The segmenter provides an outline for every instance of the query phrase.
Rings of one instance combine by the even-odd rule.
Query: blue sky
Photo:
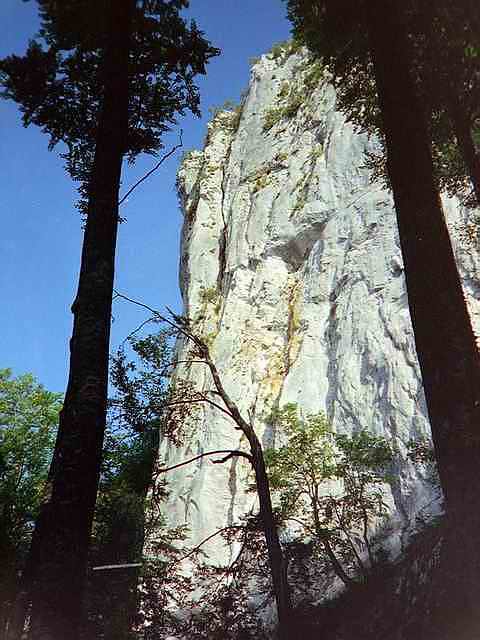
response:
[[[47,137],[35,127],[23,128],[15,103],[2,100],[0,104],[1,227],[0,240],[0,286],[3,310],[0,329],[0,367],[12,367],[15,374],[31,371],[48,389],[64,391],[68,368],[68,345],[72,321],[70,306],[76,291],[82,236],[80,217],[74,207],[76,192],[56,153],[47,151]],[[116,288],[159,309],[167,305],[175,309],[181,309],[177,274],[179,234],[182,221],[175,193],[175,175],[181,153],[177,152],[154,177],[137,190],[122,207],[122,214],[128,221],[121,225],[117,253]],[[223,53],[209,65],[207,76],[198,78],[202,99],[202,120],[187,116],[178,124],[184,131],[184,149],[200,148],[209,116],[208,108],[230,99],[237,100],[249,79],[249,59],[269,50],[273,43],[289,38],[290,26],[285,17],[285,3],[281,0],[191,0],[188,14]],[[36,3],[17,0],[0,0],[0,23],[3,27],[0,45],[0,57],[24,51],[26,44],[37,28]],[[146,317],[142,312],[127,303],[116,302],[113,310],[112,348]],[[123,192],[153,165],[152,158],[144,158],[123,173]],[[166,151],[178,141],[178,131],[174,131],[165,138]]]

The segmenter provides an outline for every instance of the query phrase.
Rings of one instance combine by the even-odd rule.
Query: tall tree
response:
[[[480,58],[477,48],[480,44],[480,33],[475,23],[475,17],[479,17],[479,10],[465,3],[453,3],[444,0],[434,3],[425,3],[411,0],[408,24],[411,56],[415,61],[415,72],[418,89],[427,111],[431,116],[431,127],[434,138],[440,146],[440,156],[449,157],[448,149],[453,139],[463,160],[463,171],[470,176],[476,203],[480,203],[480,156],[476,147],[474,131],[478,126],[480,91]],[[450,173],[447,165],[446,176]]]
[[[199,97],[192,80],[196,73],[204,73],[207,60],[217,53],[202,36],[193,22],[189,27],[178,13],[189,4],[186,0],[86,0],[74,1],[38,0],[42,22],[39,40],[31,41],[25,57],[11,56],[0,62],[1,79],[5,97],[13,99],[20,105],[25,125],[35,123],[49,134],[51,147],[62,140],[66,146],[66,166],[72,177],[81,181],[82,209],[86,216],[78,292],[72,307],[74,323],[70,347],[69,377],[44,504],[36,524],[25,576],[25,586],[32,604],[30,623],[31,635],[36,640],[63,640],[77,637],[80,623],[88,546],[98,484],[105,424],[108,375],[108,360],[115,251],[118,222],[118,196],[123,158],[133,160],[141,152],[156,153],[161,147],[161,135],[175,120],[175,114],[187,108],[198,114]],[[19,612],[15,634],[21,626],[23,614]]]
[[[432,3],[410,0],[403,5],[409,53],[411,60],[410,71],[423,108],[429,131],[434,143],[433,154],[435,172],[440,188],[452,195],[461,194],[465,203],[474,207],[480,200],[480,162],[478,148],[480,88],[480,32],[477,27],[480,10],[465,2],[453,4],[447,0]],[[381,116],[366,23],[366,13],[361,9],[362,3],[338,3],[334,17],[331,12],[321,14],[323,3],[309,0],[290,0],[289,5],[290,15],[299,34],[303,33],[311,49],[320,53],[328,59],[335,76],[338,104],[350,120],[363,130],[382,136]],[[374,163],[379,173],[385,176],[386,168],[382,154]],[[468,187],[469,180],[473,188],[470,194]],[[355,73],[350,73],[351,66],[355,66]]]
[[[337,47],[343,42],[352,47],[352,66],[369,51],[380,104],[381,124],[386,143],[388,172],[393,191],[404,264],[410,310],[441,482],[445,497],[449,531],[444,549],[444,586],[448,591],[431,636],[437,638],[471,638],[480,631],[475,595],[480,587],[480,549],[477,542],[480,525],[479,495],[476,480],[480,463],[479,413],[480,401],[480,361],[434,177],[430,134],[414,82],[407,31],[406,5],[395,0],[371,0],[367,2],[290,0],[290,15],[296,18],[299,36],[313,7],[315,20],[302,32],[318,46],[317,26],[329,40],[329,46]]]
[[[237,405],[225,388],[207,343],[205,339],[195,333],[188,318],[173,316],[171,321],[152,308],[128,298],[117,292],[117,296],[147,309],[153,314],[151,319],[165,323],[172,329],[178,338],[191,346],[191,350],[185,361],[202,362],[208,367],[213,388],[200,392],[191,381],[177,378],[171,389],[172,397],[167,400],[167,405],[174,407],[187,407],[187,411],[170,420],[177,430],[180,423],[190,416],[190,409],[197,403],[207,403],[229,417],[234,423],[234,428],[242,432],[250,451],[228,450],[205,452],[194,458],[160,470],[160,474],[191,463],[206,456],[220,454],[228,454],[214,463],[222,464],[236,457],[246,458],[249,462],[255,475],[255,486],[259,502],[259,520],[265,539],[273,591],[276,603],[278,618],[278,635],[281,640],[292,640],[295,634],[292,603],[287,571],[288,567],[281,545],[278,530],[278,523],[273,509],[263,447],[251,420],[243,417]],[[129,386],[128,380],[125,380],[125,389]]]

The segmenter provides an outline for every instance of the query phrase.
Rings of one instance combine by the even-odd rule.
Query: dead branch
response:
[[[155,317],[157,319],[166,323],[172,328],[194,343],[198,347],[204,347],[204,343],[191,333],[186,331],[180,324],[172,321],[153,308],[143,303],[122,294],[118,290],[114,289],[114,295],[113,299],[120,298],[145,309],[151,312]],[[173,316],[178,318],[174,313]]]
[[[179,136],[180,142],[176,145],[166,154],[160,159],[154,167],[150,170],[128,190],[126,194],[119,200],[118,204],[121,205],[134,190],[142,183],[147,179],[170,157],[180,148],[183,147],[183,130],[180,130],[180,134]]]
[[[181,562],[187,559],[195,553],[200,551],[201,547],[209,541],[218,535],[226,531],[234,529],[239,530],[244,529],[244,525],[230,525],[218,530],[200,542],[197,546],[192,549],[184,556],[175,562]]]
[[[133,568],[137,568],[142,566],[142,563],[129,563],[125,564],[120,564],[104,565],[100,566],[92,567],[92,571],[108,570],[113,569]]]
[[[253,463],[252,456],[246,453],[246,452],[237,451],[233,451],[228,454],[228,455],[221,459],[217,460],[212,460],[213,465],[214,464],[221,464],[226,462],[234,457],[246,457],[252,465]]]
[[[214,451],[206,452],[199,455],[195,457],[172,466],[167,468],[160,468],[157,472],[158,474],[165,473],[174,469],[184,466],[204,457],[211,455],[216,455],[226,453],[228,454],[226,458],[221,460],[211,461],[217,464],[226,461],[230,458],[235,457],[244,457],[249,460],[250,464],[252,461],[251,457],[248,453],[236,450],[216,450]]]

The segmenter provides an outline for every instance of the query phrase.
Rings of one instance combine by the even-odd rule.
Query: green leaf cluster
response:
[[[0,84],[3,88],[2,97],[15,100],[20,107],[24,126],[35,124],[50,136],[50,150],[61,141],[67,150],[61,154],[71,177],[80,182],[80,192],[84,198],[88,195],[88,183],[93,159],[103,93],[106,38],[109,16],[109,2],[92,0],[69,1],[37,0],[40,8],[41,28],[36,39],[31,40],[24,56],[12,55],[0,61]],[[135,4],[129,59],[130,94],[127,136],[124,153],[131,163],[142,152],[156,155],[162,148],[162,135],[176,123],[176,118],[189,110],[199,116],[199,93],[194,81],[195,74],[204,74],[209,59],[219,53],[203,36],[193,20],[189,25],[179,13],[189,5],[187,0],[157,0]]]
[[[335,570],[345,583],[356,575],[366,576],[368,566],[375,562],[371,538],[376,524],[386,513],[387,506],[384,501],[383,492],[384,484],[389,481],[388,472],[393,460],[393,451],[386,440],[365,430],[349,435],[335,433],[323,414],[308,415],[304,418],[299,416],[298,407],[294,404],[289,404],[271,415],[269,420],[286,436],[287,442],[277,449],[267,451],[265,457],[271,487],[278,500],[277,508],[280,520],[292,524],[294,529],[300,527],[301,535],[315,540],[315,548],[320,555],[327,555],[332,562]]]
[[[409,44],[409,64],[419,97],[423,106],[433,144],[434,165],[439,187],[451,195],[461,194],[468,205],[475,205],[476,200],[468,190],[468,178],[478,183],[478,143],[474,141],[478,135],[480,114],[480,58],[477,54],[480,44],[480,10],[478,4],[470,0],[459,3],[442,0],[433,3],[410,0],[402,7]],[[289,18],[296,38],[304,42],[311,52],[327,64],[337,90],[337,104],[349,120],[361,130],[383,139],[383,126],[374,77],[366,17],[365,0],[353,3],[343,0],[334,3],[327,0],[286,0]],[[388,185],[385,152],[372,156],[368,163],[374,171],[375,178],[382,178]],[[476,161],[470,156],[476,153]],[[470,152],[467,146],[473,143]]]
[[[62,406],[62,394],[48,391],[30,374],[13,376],[11,369],[0,369],[0,592],[2,596],[0,604],[0,622],[14,598],[18,584],[18,576],[23,566],[29,544],[34,522],[39,510],[45,488],[57,430],[59,412]]]
[[[165,413],[172,352],[172,343],[169,331],[160,330],[152,335],[133,334],[123,345],[111,360],[111,379],[114,391],[109,403],[108,427],[105,439],[103,461],[92,536],[91,565],[105,565],[144,562],[143,549],[146,533],[154,527],[165,545],[178,537],[178,532],[164,528],[159,508],[167,493],[166,486],[159,482],[155,484],[154,471],[161,434],[165,434],[166,417]],[[132,637],[131,628],[138,609],[137,583],[141,569],[128,568],[93,574],[88,594],[88,636],[125,640]]]
[[[58,424],[58,415],[62,405],[62,394],[49,392],[29,373],[14,378],[10,369],[1,369],[0,374],[0,502],[2,513],[0,534],[3,542],[18,548],[25,545],[40,504],[50,462]],[[1,543],[0,548],[5,548]]]

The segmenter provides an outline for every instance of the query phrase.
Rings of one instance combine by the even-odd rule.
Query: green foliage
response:
[[[273,60],[280,60],[282,61],[286,58],[296,53],[300,50],[303,45],[300,41],[294,38],[289,40],[280,42],[273,45],[272,49],[270,50],[269,55]]]
[[[0,606],[0,622],[3,617],[2,607],[8,608],[16,593],[19,572],[23,567],[31,536],[34,522],[39,510],[46,482],[54,445],[58,423],[58,417],[62,404],[62,394],[49,392],[30,374],[13,377],[10,369],[0,369],[0,592],[2,596]]]
[[[276,107],[272,107],[266,110],[263,117],[263,131],[266,132],[283,120],[293,118],[297,113],[304,101],[303,96],[299,93],[290,92],[287,102],[283,105]]]
[[[131,336],[111,360],[111,379],[116,392],[109,402],[110,408],[100,483],[96,506],[90,563],[96,566],[142,562],[145,534],[157,527],[159,539],[171,542],[180,532],[162,528],[160,505],[168,494],[165,483],[155,482],[154,471],[161,434],[178,443],[178,424],[168,424],[166,409],[170,392],[168,387],[172,348],[171,332],[162,330],[146,337]],[[89,622],[87,630],[89,637],[103,637],[107,640],[134,638],[130,634],[138,607],[137,581],[139,577],[139,570],[127,568],[92,574],[88,595]]]
[[[180,159],[179,164],[181,165],[195,156],[196,150],[192,149],[191,150],[187,150],[182,153]]]
[[[287,98],[290,92],[291,85],[288,81],[284,81],[281,86],[278,94],[278,98],[281,100]]]
[[[297,83],[283,82],[278,93],[278,99],[282,104],[266,110],[263,117],[263,131],[267,132],[274,126],[283,120],[293,118],[297,113],[301,106],[305,104],[324,76],[325,70],[323,63],[318,60],[314,61],[308,63],[305,73],[300,75]],[[304,70],[302,65],[301,71]]]
[[[435,455],[432,442],[426,438],[422,438],[408,441],[408,458],[417,464],[435,464]]]
[[[202,287],[200,291],[200,302],[205,304],[212,303],[216,303],[220,294],[217,287]]]
[[[480,58],[477,54],[480,43],[478,28],[480,11],[472,2],[454,3],[444,0],[433,3],[419,2],[415,0],[404,7],[405,25],[410,44],[411,66],[419,97],[430,120],[429,124],[433,145],[435,172],[440,188],[450,195],[461,195],[466,205],[475,206],[476,202],[466,181],[472,170],[465,159],[468,155],[462,147],[455,121],[460,112],[467,129],[474,140],[479,116],[480,76]],[[373,70],[365,11],[361,3],[352,4],[347,2],[331,3],[324,1],[286,0],[295,37],[304,42],[312,53],[327,64],[337,90],[337,105],[351,122],[361,130],[377,136],[383,141],[383,127]],[[373,171],[373,177],[388,184],[385,153],[383,152],[370,158],[368,165]]]
[[[237,131],[242,114],[245,97],[243,94],[238,104],[231,100],[226,100],[222,105],[210,107],[209,112],[213,120],[214,119],[221,114],[228,114],[231,116],[228,120],[224,118],[222,120],[222,124],[232,131]]]
[[[281,58],[285,55],[287,49],[288,43],[287,41],[283,41],[275,44],[272,47],[269,54],[273,60],[277,60]]]
[[[275,424],[287,437],[287,443],[277,449],[266,451],[266,462],[272,489],[278,496],[278,515],[283,522],[292,521],[296,527],[301,529],[301,535],[313,538],[316,553],[328,556],[340,578],[345,581],[353,580],[355,575],[365,577],[367,569],[363,555],[367,555],[371,566],[375,561],[371,538],[373,527],[386,513],[386,506],[383,500],[382,487],[388,479],[386,472],[393,459],[393,453],[385,439],[363,430],[350,436],[333,433],[330,425],[322,414],[310,415],[303,419],[299,417],[297,405],[289,404],[270,416],[269,421]]]
[[[165,331],[145,338],[132,338],[127,342],[132,348],[134,361],[127,359],[127,346],[123,347],[113,360],[112,377],[118,393],[111,404],[113,413],[111,423],[121,428],[110,433],[96,517],[96,562],[110,563],[114,559],[125,562],[142,560],[141,604],[135,622],[137,629],[132,637],[150,639],[154,637],[186,637],[199,640],[250,638],[263,638],[261,623],[250,605],[242,601],[252,580],[251,573],[245,569],[247,561],[256,563],[259,554],[267,558],[264,546],[258,539],[262,532],[256,531],[244,541],[246,527],[234,525],[218,532],[228,545],[241,542],[241,553],[232,566],[221,567],[204,565],[205,553],[201,547],[190,549],[186,543],[186,528],[167,529],[160,508],[163,500],[168,494],[168,487],[160,481],[162,476],[145,476],[146,484],[138,483],[139,471],[143,465],[143,426],[150,426],[177,443],[171,427],[165,426],[166,418],[176,424],[191,416],[192,407],[199,398],[195,389],[179,380],[167,384],[171,360],[171,334]],[[119,596],[123,592],[123,603],[127,600],[128,587],[134,591],[135,583],[123,585],[117,582],[114,574],[91,591],[96,596],[91,606],[90,637],[126,638],[119,633],[120,626],[126,627]],[[179,421],[172,414],[170,403],[187,409]],[[214,302],[219,292],[204,289],[207,302]],[[143,530],[148,534],[146,550],[142,558],[141,547]],[[179,617],[176,603],[180,603],[187,615]],[[251,549],[256,555],[246,558]],[[116,625],[114,634],[109,624]]]
[[[80,182],[81,197],[88,196],[88,183],[94,155],[96,136],[102,102],[105,36],[109,19],[108,4],[87,0],[59,3],[54,0],[39,0],[42,23],[37,39],[31,40],[25,56],[12,55],[0,61],[0,83],[3,87],[2,97],[15,100],[21,109],[24,126],[35,124],[50,136],[50,150],[60,142],[65,143],[66,151],[61,154],[71,177]],[[136,4],[130,52],[130,97],[128,131],[124,153],[132,163],[142,151],[154,155],[163,147],[161,138],[176,122],[177,114],[183,115],[187,109],[199,116],[199,92],[193,81],[196,74],[205,72],[205,66],[211,57],[219,53],[203,36],[193,21],[189,26],[179,12],[189,4],[186,0],[160,1]]]
[[[303,81],[306,88],[308,92],[313,91],[319,84],[323,79],[325,75],[325,67],[322,60],[315,60],[309,63],[308,68]]]
[[[29,374],[13,377],[10,369],[2,369],[0,373],[0,505],[2,505],[1,536],[2,542],[17,549],[24,549],[28,543],[32,525],[40,504],[55,440],[62,394],[49,392]],[[1,543],[0,548],[5,548]]]
[[[225,112],[231,112],[236,111],[240,106],[233,101],[234,100],[226,99],[223,104],[216,106],[209,107],[209,112],[211,117],[214,118],[219,114]]]

